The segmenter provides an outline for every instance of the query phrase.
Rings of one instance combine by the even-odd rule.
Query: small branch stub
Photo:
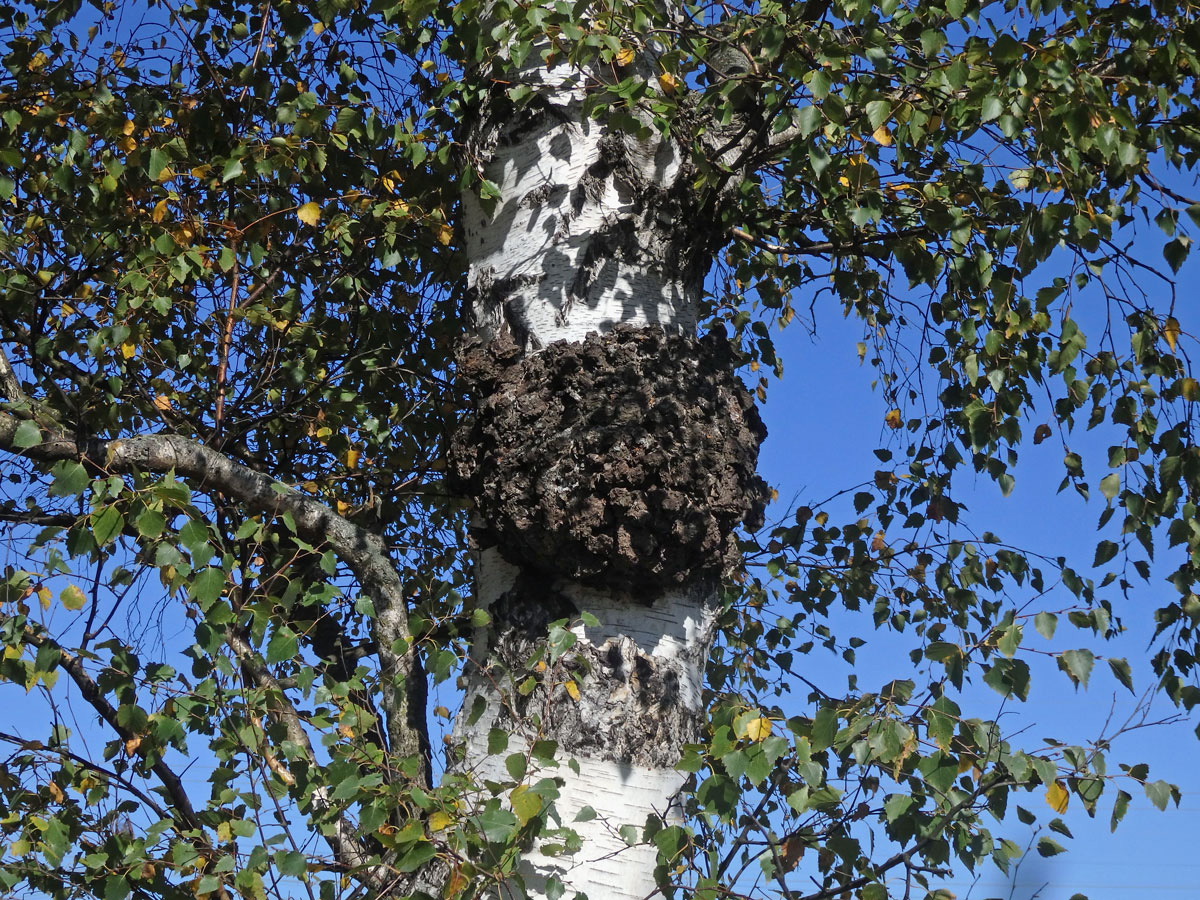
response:
[[[511,341],[501,339],[467,348],[458,362],[475,406],[452,441],[448,478],[451,488],[473,498],[489,538],[512,563],[595,586],[632,592],[665,588],[728,569],[737,562],[736,526],[760,527],[768,490],[756,473],[758,448],[766,434],[752,398],[733,372],[733,353],[726,339],[713,334],[700,339],[649,327],[618,326],[606,335],[591,334],[580,343],[557,342],[527,359]]]

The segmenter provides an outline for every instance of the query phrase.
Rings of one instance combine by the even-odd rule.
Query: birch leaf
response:
[[[321,215],[321,208],[316,202],[310,201],[299,207],[296,214],[298,219],[303,223],[310,226],[315,226],[320,221]]]
[[[1045,796],[1048,805],[1057,813],[1062,814],[1066,812],[1069,802],[1069,793],[1058,781],[1054,781],[1047,789]]]

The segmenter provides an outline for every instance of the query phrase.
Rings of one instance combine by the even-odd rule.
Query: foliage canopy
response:
[[[888,884],[926,887],[951,865],[1009,864],[1020,850],[995,822],[1028,792],[1060,814],[1072,800],[1119,822],[1136,790],[1162,808],[1179,793],[1140,766],[1108,767],[1108,734],[1089,746],[1025,747],[964,705],[968,682],[1023,700],[1031,689],[1028,655],[1050,651],[1070,681],[1085,687],[1099,666],[1132,691],[1131,665],[1096,648],[1130,616],[1154,615],[1153,677],[1172,701],[1191,711],[1197,691],[1200,455],[1194,432],[1200,387],[1189,365],[1188,316],[1175,310],[1172,277],[1189,255],[1200,205],[1188,192],[1200,149],[1200,24],[1193,3],[1011,0],[543,3],[414,0],[83,4],[38,2],[0,4],[4,72],[0,79],[0,427],[8,562],[0,591],[0,676],[17,709],[44,711],[0,731],[0,887],[10,895],[140,897],[384,896],[434,859],[449,868],[445,896],[472,896],[506,874],[534,835],[576,838],[548,813],[554,782],[528,780],[522,756],[474,803],[468,778],[431,775],[429,724],[451,715],[424,690],[457,674],[476,612],[468,601],[464,504],[440,486],[448,434],[461,406],[452,357],[464,324],[459,196],[496,197],[460,136],[484,97],[519,116],[546,86],[480,77],[500,54],[588,72],[587,110],[608,128],[668,134],[691,166],[695,240],[714,251],[704,326],[736,337],[751,379],[784,371],[771,335],[809,305],[840,308],[864,321],[863,357],[877,369],[893,437],[849,503],[803,506],[743,543],[751,568],[733,573],[709,674],[706,742],[690,748],[687,822],[635,824],[628,839],[658,844],[665,895],[885,898]],[[1094,560],[1051,560],[967,528],[957,486],[980,472],[1009,493],[1021,447],[1049,440],[1063,445],[1063,485],[1102,504]],[[908,643],[912,661],[887,685],[825,685],[809,665],[826,648],[855,661],[845,610]],[[1132,605],[1157,553],[1169,568],[1170,596],[1152,613]],[[1133,238],[1151,220],[1162,236]]]

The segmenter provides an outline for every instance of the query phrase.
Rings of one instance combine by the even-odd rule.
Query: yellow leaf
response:
[[[872,134],[873,139],[882,146],[887,147],[893,143],[893,138],[885,125],[881,124]]]
[[[306,481],[301,486],[304,491],[314,494],[319,493],[319,485],[314,481]]]
[[[138,347],[136,343],[132,341],[126,340],[121,345],[121,354],[126,359],[131,359],[136,355]]]
[[[64,798],[63,792],[55,782],[49,781],[47,784],[48,791],[54,801],[58,803],[62,802]]]
[[[124,752],[126,756],[131,756],[136,753],[142,741],[142,737],[138,735],[135,735],[124,742]]]
[[[1056,781],[1048,787],[1045,796],[1048,805],[1056,812],[1060,814],[1065,813],[1068,807],[1069,799],[1069,795],[1067,791],[1060,783]]]
[[[829,514],[824,511],[818,513],[815,517],[815,519],[819,525],[823,527],[827,523],[829,518]]]
[[[297,216],[300,221],[306,225],[315,226],[319,221],[321,217],[321,210],[319,206],[316,202],[311,201],[299,207],[297,211]]]
[[[438,810],[429,817],[428,824],[431,832],[439,832],[444,830],[453,823],[454,818],[444,811]]]
[[[344,516],[350,511],[350,505],[347,501],[339,499],[336,503],[337,515]]]
[[[1200,383],[1194,378],[1188,377],[1181,380],[1180,387],[1181,393],[1184,399],[1190,402],[1195,402],[1200,399]]]
[[[1177,340],[1180,333],[1180,326],[1178,321],[1173,317],[1168,317],[1165,321],[1163,328],[1163,334],[1173,354],[1176,349]]]
[[[889,428],[896,429],[901,428],[902,422],[901,411],[898,409],[893,409],[888,412],[885,417],[885,423]]]
[[[362,451],[352,448],[346,451],[346,463],[347,467],[352,469],[357,468]]]
[[[522,826],[526,824],[541,812],[542,806],[542,799],[538,794],[534,793],[525,785],[518,785],[510,794],[510,801],[513,811]]]
[[[445,246],[451,243],[453,236],[453,228],[448,224],[442,223],[436,226],[435,233],[438,241]]]
[[[230,825],[228,822],[222,822],[218,824],[216,829],[218,840],[222,842],[228,842],[232,840],[232,833]]]
[[[153,404],[155,408],[161,411],[169,411],[172,407],[172,402],[170,398],[161,394],[154,397]]]
[[[135,130],[135,124],[132,120],[126,119],[122,126],[122,134],[128,136],[132,135]]]
[[[627,47],[623,47],[615,54],[615,61],[617,65],[622,67],[629,66],[633,61],[635,56],[634,49]]]
[[[312,31],[314,35],[318,35],[322,34],[326,27],[323,22],[314,22],[312,25]]]
[[[433,714],[441,718],[450,719],[450,712],[447,707],[439,705],[433,708]]]
[[[60,594],[59,600],[65,608],[72,611],[76,611],[82,609],[86,602],[86,597],[80,588],[74,585],[68,585]]]
[[[663,91],[669,95],[673,95],[679,87],[679,81],[672,74],[664,72],[658,76],[658,81]]]
[[[755,742],[760,742],[764,740],[771,734],[772,726],[771,720],[761,717],[748,721],[745,726],[746,733],[745,734],[746,739]]]
[[[444,897],[457,897],[462,890],[467,886],[468,882],[467,876],[463,873],[462,869],[455,868],[450,878],[445,889]]]
[[[116,142],[119,149],[125,153],[131,153],[137,146],[137,142],[133,137],[127,136],[123,136]]]
[[[580,699],[580,691],[578,685],[575,681],[572,680],[565,682],[564,686],[568,695],[577,703]]]
[[[50,590],[43,586],[36,592],[43,609],[49,609],[52,599],[52,594]]]
[[[162,222],[165,218],[169,209],[169,201],[165,199],[158,202],[155,206],[151,215],[152,221],[156,223]]]

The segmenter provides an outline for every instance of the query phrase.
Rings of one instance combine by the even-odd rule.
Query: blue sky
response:
[[[980,868],[977,885],[962,868],[941,884],[964,899],[1065,900],[1080,892],[1092,900],[1126,900],[1145,895],[1200,897],[1200,859],[1194,854],[1200,835],[1200,777],[1192,762],[1197,755],[1195,721],[1134,731],[1121,737],[1108,757],[1113,771],[1117,761],[1150,763],[1152,776],[1176,783],[1183,792],[1182,805],[1159,812],[1135,783],[1122,785],[1133,794],[1130,810],[1115,834],[1109,832],[1109,814],[1115,789],[1108,789],[1094,821],[1074,801],[1064,817],[1076,840],[1063,842],[1070,852],[1046,860],[1032,851],[1016,872],[1015,885],[989,862]],[[832,306],[816,313],[815,336],[799,320],[778,336],[786,373],[769,393],[763,414],[770,432],[760,458],[761,473],[779,490],[781,502],[812,503],[868,478],[879,465],[872,451],[890,439],[883,419],[889,407],[881,393],[870,387],[876,371],[859,362],[855,344],[863,338],[862,325]],[[1055,493],[1063,475],[1061,443],[1050,441],[1024,447],[1013,493],[1006,499],[986,476],[960,498],[968,504],[971,522],[1014,544],[1073,559],[1081,569],[1091,561],[1096,541],[1095,523],[1103,505],[1095,491],[1090,505],[1073,492]],[[1029,659],[1035,675],[1029,702],[1004,704],[1002,721],[1006,734],[1022,729],[1024,746],[1036,747],[1043,736],[1081,744],[1097,734],[1110,712],[1128,715],[1138,700],[1097,665],[1089,690],[1077,692],[1048,656]],[[1134,668],[1135,686],[1140,693],[1150,685],[1146,646],[1152,632],[1152,612],[1174,589],[1164,582],[1137,587],[1134,604],[1123,602],[1115,588],[1109,592],[1128,631],[1102,649],[1106,655],[1127,657]],[[906,658],[871,652],[873,642],[887,648],[884,637],[872,642],[859,623],[854,633],[869,639],[858,655],[863,687],[905,675]],[[1003,711],[1000,697],[983,686],[969,693],[972,715],[995,717]],[[1003,833],[1024,847],[1034,832],[1010,815]],[[1063,627],[1054,642],[1059,650],[1088,643],[1079,632]],[[1039,792],[1016,800],[1047,820],[1053,816]],[[1161,696],[1154,702],[1154,713],[1166,717],[1177,711]],[[1103,474],[1103,457],[1087,471],[1093,482]],[[1040,650],[1052,646],[1033,634],[1024,643]],[[1193,304],[1185,301],[1175,312],[1182,321]],[[811,655],[812,665],[825,666],[829,658]],[[1102,436],[1080,437],[1081,444],[1102,441]],[[1055,608],[1053,593],[1044,608]],[[1159,561],[1170,563],[1170,550]]]

